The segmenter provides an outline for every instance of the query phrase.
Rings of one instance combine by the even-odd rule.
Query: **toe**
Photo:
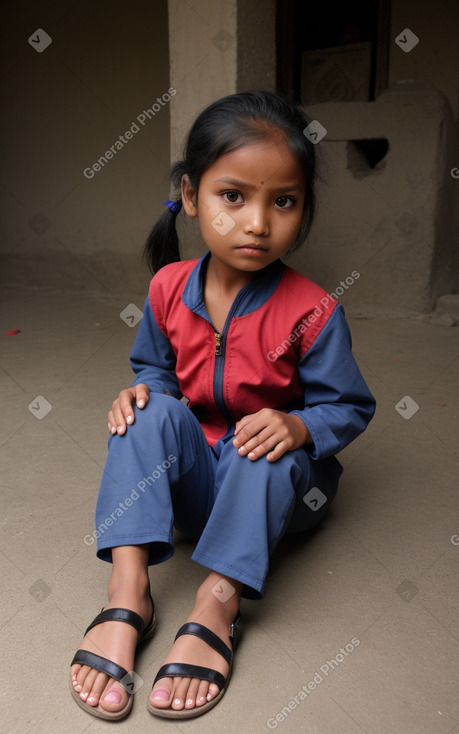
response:
[[[89,696],[91,692],[93,685],[99,674],[97,670],[83,666],[78,675],[77,676],[77,680],[78,686],[75,688],[79,693],[81,699],[86,700]],[[105,682],[108,681],[106,677]],[[78,691],[78,687],[81,689]]]
[[[161,678],[154,686],[150,698],[151,705],[160,708],[167,708],[170,706],[173,687],[173,680],[170,678]]]
[[[71,668],[71,678],[72,684],[75,690],[78,692],[81,690],[81,685],[78,680],[78,676],[81,669],[81,665],[73,665]]]
[[[210,701],[218,695],[220,689],[219,688],[215,683],[210,683],[207,696],[207,700]]]
[[[107,686],[99,701],[101,707],[110,712],[116,712],[122,709],[126,706],[129,695],[121,684],[117,682],[113,682]]]
[[[191,679],[189,682],[188,689],[186,693],[185,702],[185,708],[190,709],[194,708],[196,704],[196,698],[200,683],[199,679]]]
[[[202,706],[208,701],[207,697],[209,690],[209,683],[202,679],[199,683],[198,689],[196,695],[196,706]]]
[[[176,685],[172,697],[172,702],[171,707],[175,710],[181,710],[185,707],[185,703],[190,680],[189,678],[176,678]]]
[[[103,693],[108,687],[110,680],[106,675],[97,671],[93,671],[95,674],[92,680],[91,688],[90,689],[86,701],[87,704],[93,706],[97,706]],[[83,689],[86,690],[86,687]]]

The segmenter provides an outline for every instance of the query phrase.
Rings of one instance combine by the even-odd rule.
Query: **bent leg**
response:
[[[173,555],[174,500],[180,493],[180,512],[193,512],[193,531],[198,534],[205,523],[210,511],[213,479],[212,458],[200,424],[190,410],[181,402],[170,396],[151,393],[149,402],[143,410],[136,409],[135,422],[124,435],[110,436],[108,454],[97,501],[95,535],[98,539],[98,557],[111,561],[111,548],[116,546],[150,544],[149,564],[160,563]]]
[[[215,502],[206,525],[193,554],[192,559],[207,567],[244,583],[242,595],[246,598],[259,598],[264,595],[270,555],[293,521],[302,530],[306,519],[294,520],[295,512],[302,512],[303,497],[318,481],[317,463],[312,460],[304,449],[288,452],[275,462],[268,462],[265,456],[254,462],[239,455],[231,440],[218,447],[220,454],[215,479]],[[337,484],[321,482],[327,508],[336,493]],[[326,509],[324,504],[319,515],[306,508],[308,529],[321,519]]]

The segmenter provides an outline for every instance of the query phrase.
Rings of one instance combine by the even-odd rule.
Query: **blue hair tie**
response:
[[[173,213],[177,213],[181,210],[182,206],[182,202],[176,202],[169,200],[162,202],[162,204],[168,207]]]

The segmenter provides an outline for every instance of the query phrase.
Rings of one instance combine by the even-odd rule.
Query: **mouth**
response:
[[[263,246],[253,243],[248,243],[248,244],[237,246],[237,250],[245,254],[251,254],[260,255],[263,253],[267,252],[267,248]]]

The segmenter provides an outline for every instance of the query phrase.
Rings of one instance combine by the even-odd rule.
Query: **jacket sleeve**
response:
[[[305,387],[305,409],[291,411],[303,420],[314,442],[308,449],[313,459],[321,459],[340,452],[360,434],[365,430],[375,412],[376,402],[365,382],[353,356],[350,330],[347,323],[342,306],[338,304],[311,347],[301,358],[298,365],[301,380]]]
[[[143,317],[139,325],[138,331],[131,351],[130,358],[131,366],[136,376],[132,384],[146,383],[152,392],[169,394],[180,399],[182,395],[175,371],[176,359],[170,342],[160,329],[154,317],[149,298],[147,297],[143,312]]]

